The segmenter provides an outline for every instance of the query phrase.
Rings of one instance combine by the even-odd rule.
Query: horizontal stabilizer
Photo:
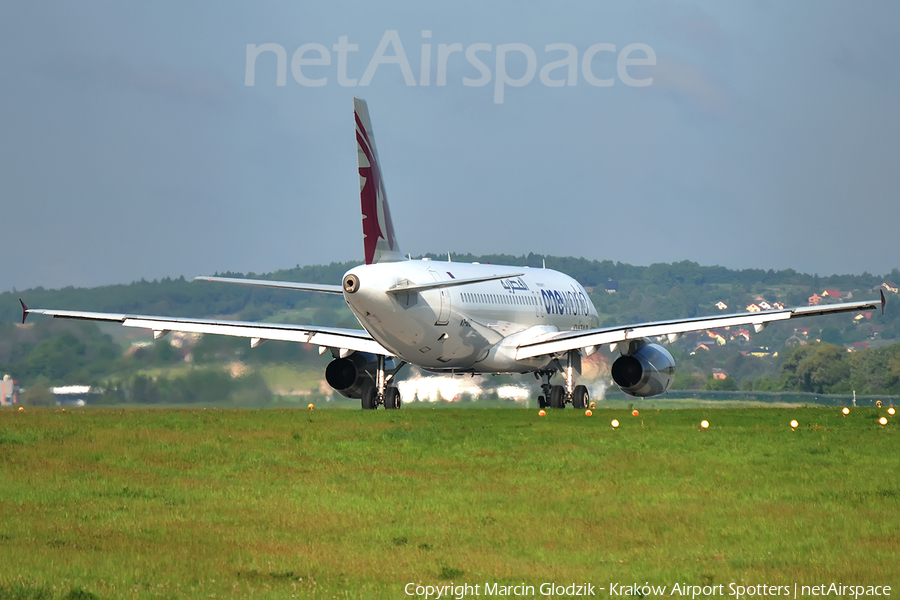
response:
[[[338,285],[305,283],[278,281],[217,277],[215,276],[196,276],[193,281],[203,281],[227,283],[231,283],[255,286],[288,289],[324,293],[339,294],[343,293],[342,286]]]
[[[514,274],[495,275],[475,278],[463,279],[458,279],[436,282],[431,282],[423,284],[415,284],[407,281],[399,283],[386,291],[389,293],[396,294],[412,292],[419,292],[428,290],[445,288],[496,280],[513,278],[523,276],[525,273],[512,273]]]

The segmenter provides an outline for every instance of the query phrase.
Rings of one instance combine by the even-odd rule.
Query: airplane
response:
[[[401,395],[392,380],[406,363],[431,372],[457,374],[532,373],[539,380],[543,394],[537,400],[541,408],[589,407],[589,388],[576,382],[582,359],[607,346],[619,354],[611,366],[611,378],[623,392],[634,397],[651,397],[667,392],[675,376],[675,362],[666,348],[652,340],[675,341],[682,333],[731,326],[752,326],[758,332],[775,321],[884,307],[886,300],[857,302],[600,327],[598,314],[583,286],[573,278],[550,269],[410,259],[401,252],[394,229],[367,103],[354,97],[354,108],[365,263],[347,271],[340,285],[316,284],[201,276],[199,280],[341,295],[363,328],[359,329],[28,308],[22,300],[23,322],[30,313],[60,318],[118,322],[125,326],[151,329],[157,340],[171,331],[248,337],[252,348],[269,339],[318,345],[320,354],[330,351],[332,358],[324,372],[327,382],[341,395],[360,400],[362,409],[400,409]],[[563,383],[550,383],[556,374],[561,374]]]

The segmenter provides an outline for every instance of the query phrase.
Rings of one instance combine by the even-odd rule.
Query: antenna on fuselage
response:
[[[545,270],[546,268],[546,262],[545,258],[542,258],[542,265]]]
[[[452,262],[451,255],[451,253],[450,252],[446,253],[448,254],[448,262]]]

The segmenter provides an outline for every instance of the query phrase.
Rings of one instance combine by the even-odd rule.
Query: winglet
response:
[[[22,324],[24,324],[29,310],[20,297],[19,301],[22,307]]]
[[[882,315],[884,314],[885,306],[886,305],[886,301],[883,289],[880,290],[881,300],[881,309]]]

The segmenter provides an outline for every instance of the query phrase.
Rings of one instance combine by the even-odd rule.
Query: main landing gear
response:
[[[365,389],[362,394],[361,403],[362,409],[367,410],[373,410],[377,408],[378,404],[383,404],[385,409],[397,409],[401,408],[401,397],[398,387],[390,386],[385,388],[382,398],[379,400],[375,386],[374,385]]]
[[[401,398],[399,390],[396,386],[388,386],[387,384],[392,380],[394,375],[406,363],[402,363],[392,374],[386,377],[385,368],[385,356],[377,355],[377,367],[375,375],[375,381],[373,385],[368,386],[362,391],[361,404],[363,410],[375,410],[379,404],[383,404],[385,409],[397,409],[401,408]]]
[[[539,408],[564,408],[570,401],[575,409],[583,409],[588,407],[590,403],[589,393],[585,385],[574,385],[574,375],[576,371],[580,374],[581,370],[581,354],[576,350],[567,351],[566,367],[562,368],[558,360],[554,361],[555,365],[565,373],[565,385],[551,385],[550,380],[557,370],[553,369],[539,371],[535,373],[536,377],[540,378],[543,395],[538,397]]]

